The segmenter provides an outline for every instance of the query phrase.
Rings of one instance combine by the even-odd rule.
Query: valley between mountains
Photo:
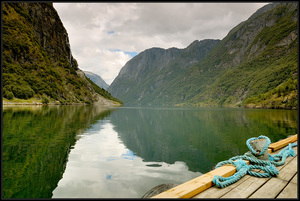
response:
[[[84,72],[79,68],[76,60],[72,55],[67,32],[62,23],[58,14],[51,3],[3,3],[3,104],[10,104],[110,104],[114,105],[135,106],[223,107],[273,108],[278,109],[297,109],[298,63],[298,3],[270,3],[261,8],[246,20],[231,29],[227,36],[222,39],[207,39],[201,40],[191,39],[192,43],[188,47],[181,49],[174,47],[167,49],[152,47],[141,52],[126,63],[110,86],[103,81],[96,83],[102,79],[100,75],[96,75],[91,72]]]

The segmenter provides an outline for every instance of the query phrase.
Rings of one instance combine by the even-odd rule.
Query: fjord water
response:
[[[106,108],[99,106],[30,106],[25,107],[3,107],[3,182],[3,198],[140,198],[150,189],[160,184],[172,183],[179,184],[208,172],[216,163],[234,156],[243,154],[248,151],[246,142],[249,138],[263,135],[267,136],[274,142],[297,133],[297,111],[281,110],[236,109],[214,108]]]

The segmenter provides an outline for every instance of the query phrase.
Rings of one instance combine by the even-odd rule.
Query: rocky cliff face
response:
[[[157,105],[182,105],[205,106],[242,106],[250,103],[259,104],[268,99],[268,107],[265,102],[261,107],[278,108],[293,108],[297,107],[297,54],[297,37],[298,31],[297,27],[298,17],[297,11],[298,3],[273,3],[265,6],[257,11],[247,20],[234,27],[222,41],[204,45],[205,41],[195,42],[185,49],[169,64],[162,68],[152,67],[148,69],[160,69],[157,74],[152,73],[149,80],[149,73],[139,67],[146,64],[131,59],[124,67],[109,89],[126,104]],[[147,55],[143,52],[136,56],[136,60]],[[292,83],[293,87],[288,87],[282,92],[287,83]],[[149,56],[142,61],[149,62],[153,57]],[[290,101],[285,102],[286,98]]]
[[[16,98],[23,99],[35,98],[37,100],[44,100],[63,104],[68,103],[90,103],[97,102],[101,95],[97,94],[82,72],[78,67],[77,61],[73,58],[69,42],[68,35],[56,11],[51,3],[3,3],[3,94],[4,98],[11,100]]]
[[[72,55],[70,46],[67,32],[62,23],[56,11],[51,3],[40,4],[34,3],[24,3],[20,4],[20,8],[22,5],[29,15],[29,19],[32,24],[33,31],[38,43],[46,50],[50,57],[50,61],[53,63],[57,62],[61,57],[67,60],[71,67],[78,71],[78,66],[77,62]]]
[[[40,46],[36,48],[43,49],[48,55],[51,63],[55,63],[65,59],[73,69],[78,70],[78,66],[76,61],[72,56],[67,32],[64,27],[56,11],[53,7],[51,3],[4,3],[3,6],[3,21],[5,34],[9,33],[19,34],[16,39],[26,43],[19,50],[15,41],[11,40],[7,35],[4,35],[4,44],[5,50],[12,50],[11,54],[7,56],[15,57],[15,60],[20,63],[32,63],[39,55],[34,51],[31,55],[29,51],[30,47],[25,46]],[[23,50],[20,55],[16,54],[21,50]],[[25,33],[21,35],[21,31],[25,31]]]

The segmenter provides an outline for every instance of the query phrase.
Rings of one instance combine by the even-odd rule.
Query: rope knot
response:
[[[289,156],[295,156],[295,152],[291,147],[297,146],[297,142],[292,144],[291,143],[278,154],[272,155],[269,154],[269,160],[262,160],[256,157],[263,154],[267,149],[270,143],[270,139],[265,136],[260,136],[257,138],[251,138],[247,140],[247,145],[251,152],[247,152],[241,156],[237,156],[233,157],[228,160],[224,161],[218,163],[215,168],[218,168],[226,164],[233,164],[236,168],[236,173],[233,175],[228,177],[224,177],[216,175],[214,176],[213,181],[218,187],[223,188],[237,181],[241,178],[246,174],[258,177],[268,177],[275,176],[279,174],[279,172],[275,166],[281,165],[285,163],[286,158]],[[261,139],[262,138],[266,138],[267,142],[264,148],[260,151],[254,150],[250,144],[250,141],[257,139]],[[253,169],[263,170],[259,172],[254,171],[250,171]],[[245,160],[251,161],[249,166]]]
[[[233,163],[233,164],[236,168],[237,172],[239,172],[243,167],[247,167],[245,168],[249,169],[247,168],[248,166],[247,162],[241,159],[238,160],[234,162]]]
[[[279,174],[279,172],[277,168],[273,165],[269,165],[271,166],[266,166],[266,173],[267,171],[270,175],[274,176]]]

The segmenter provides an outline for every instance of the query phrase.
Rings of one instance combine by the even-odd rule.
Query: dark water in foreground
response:
[[[233,156],[241,155],[248,151],[246,144],[247,139],[261,135],[266,135],[274,142],[297,133],[297,111],[276,110],[226,109],[214,108],[210,109],[188,108],[116,108],[112,109],[94,106],[52,106],[46,107],[34,106],[28,107],[4,107],[3,114],[3,141],[2,148],[3,183],[2,194],[4,198],[139,198],[156,185],[167,183],[182,183],[209,171],[219,161],[226,160]]]

